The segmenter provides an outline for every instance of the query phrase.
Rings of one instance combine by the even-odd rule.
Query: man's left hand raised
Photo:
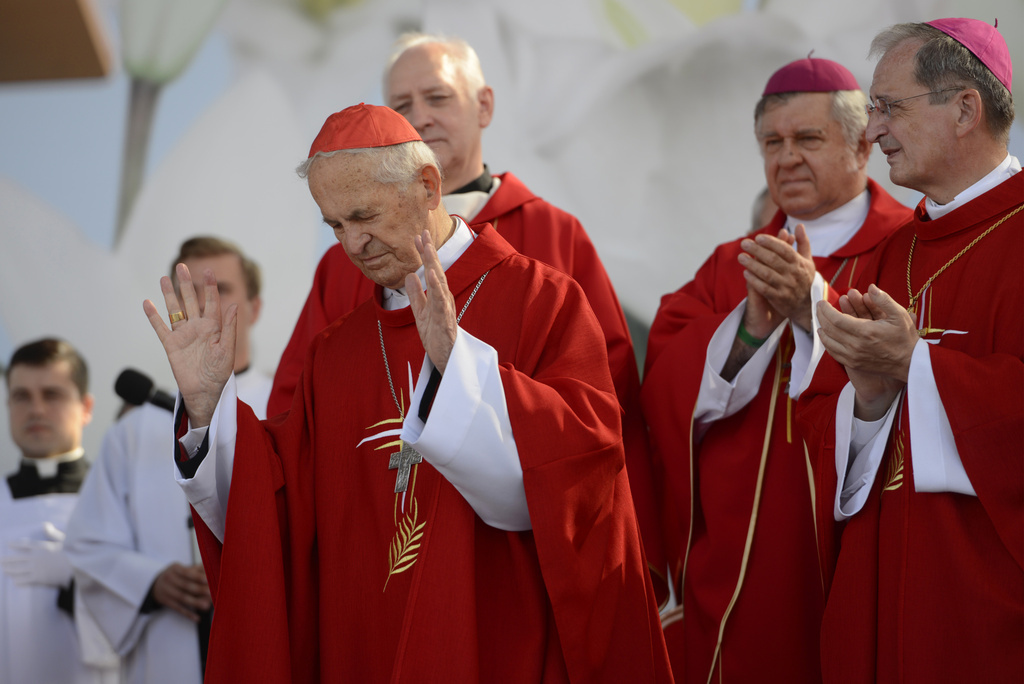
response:
[[[457,322],[454,298],[449,289],[444,271],[438,258],[436,249],[428,231],[424,230],[421,236],[416,236],[416,246],[423,262],[426,284],[425,292],[418,276],[414,272],[406,276],[405,285],[422,343],[427,354],[438,371],[443,375],[456,338]]]

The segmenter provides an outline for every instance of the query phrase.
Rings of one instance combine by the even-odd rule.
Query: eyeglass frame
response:
[[[865,110],[869,118],[876,112],[881,113],[887,121],[891,116],[891,107],[896,104],[929,95],[947,92],[964,90],[964,87],[951,87],[927,92],[916,95],[898,99],[890,102],[883,97],[877,97],[868,101],[865,105]],[[884,103],[885,107],[884,109],[877,104],[879,102]]]

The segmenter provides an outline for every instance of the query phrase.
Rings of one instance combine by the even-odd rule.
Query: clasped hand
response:
[[[737,259],[745,269],[744,276],[747,284],[748,300],[744,321],[745,329],[756,337],[767,337],[784,319],[788,319],[805,330],[810,331],[812,326],[810,291],[816,271],[812,256],[810,243],[804,227],[800,224],[793,235],[783,228],[777,237],[765,234],[742,240],[740,247],[743,251]]]
[[[853,288],[839,299],[840,311],[825,301],[819,302],[817,312],[821,326],[818,331],[822,343],[834,359],[844,366],[856,392],[855,416],[865,420],[875,420],[881,417],[908,381],[911,357],[920,338],[914,320],[906,310],[875,285],[871,285],[864,294]]]
[[[4,571],[19,586],[38,585],[60,587],[69,585],[72,577],[72,567],[63,549],[65,534],[50,522],[44,522],[44,530],[47,540],[25,539],[12,542],[9,546],[15,555],[4,556],[0,561]]]
[[[193,622],[199,622],[201,612],[208,610],[213,605],[203,565],[186,566],[175,562],[166,567],[155,579],[152,590],[153,596],[158,603],[180,614]]]

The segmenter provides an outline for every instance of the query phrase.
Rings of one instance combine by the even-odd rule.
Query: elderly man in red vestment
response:
[[[639,403],[639,375],[626,319],[608,276],[591,241],[577,218],[539,198],[510,172],[492,176],[483,161],[482,136],[494,113],[494,92],[486,84],[476,52],[462,40],[412,32],[399,39],[384,71],[383,88],[387,104],[405,117],[437,155],[443,171],[444,203],[448,211],[461,217],[473,228],[488,223],[518,251],[563,271],[579,283],[599,321],[605,339],[612,378],[621,405],[626,458],[638,511],[661,602],[667,597],[651,479],[648,444]],[[267,415],[284,411],[290,406],[310,341],[321,330],[371,296],[374,284],[353,265],[340,244],[328,249],[317,268],[311,290],[277,369]]]
[[[671,682],[668,660],[624,467],[619,406],[611,380],[601,329],[578,285],[561,272],[517,253],[489,226],[474,232],[444,209],[437,158],[406,120],[388,108],[359,105],[330,116],[300,169],[320,210],[354,264],[377,284],[372,297],[314,337],[291,410],[264,424],[234,398],[231,374],[235,311],[220,312],[213,273],[205,274],[207,300],[201,312],[184,266],[178,266],[184,300],[179,302],[167,278],[161,281],[172,329],[148,300],[145,309],[167,352],[180,390],[178,478],[201,521],[200,541],[215,603],[207,682]]]
[[[942,19],[922,24],[899,24],[880,33],[872,44],[872,55],[880,55],[871,86],[867,135],[888,158],[891,180],[925,194],[912,219],[879,248],[862,282],[869,287],[850,290],[835,309],[830,302],[819,305],[820,336],[832,357],[846,368],[823,362],[807,399],[818,385],[840,387],[829,375],[850,381],[840,393],[814,398],[802,416],[817,434],[810,448],[820,447],[819,519],[827,531],[832,520],[845,521],[839,539],[822,537],[825,556],[836,563],[822,628],[822,663],[825,682],[1019,682],[1024,674],[1024,261],[1024,178],[1019,161],[1006,151],[1013,116],[1010,54],[996,28],[974,19]]]
[[[813,337],[813,302],[837,299],[864,269],[871,251],[911,214],[866,175],[870,146],[864,138],[866,98],[850,71],[830,60],[806,58],[784,66],[771,77],[755,110],[755,131],[762,152],[767,183],[779,209],[771,223],[749,237],[720,245],[688,284],[663,298],[650,334],[642,398],[657,465],[664,473],[664,529],[678,605],[663,618],[677,682],[818,681],[818,631],[825,598],[816,547],[813,505],[815,495],[801,434],[793,424],[793,401],[803,389],[822,350]]]

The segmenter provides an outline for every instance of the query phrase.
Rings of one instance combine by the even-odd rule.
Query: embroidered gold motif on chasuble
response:
[[[393,514],[395,533],[389,545],[388,556],[388,572],[382,591],[386,591],[387,585],[393,575],[399,574],[411,568],[418,558],[418,552],[426,523],[418,520],[418,501],[415,496],[417,466],[421,461],[420,455],[400,439],[391,439],[374,447],[375,451],[385,450],[389,455],[388,469],[397,470]],[[367,430],[384,429],[361,442],[390,437],[400,434],[405,415],[401,407],[405,401],[400,390],[398,400],[400,413],[398,417],[386,419],[369,426]]]
[[[903,482],[904,458],[904,436],[901,430],[896,436],[892,452],[888,463],[886,480],[886,484],[883,491],[892,491],[897,489],[902,486]]]

